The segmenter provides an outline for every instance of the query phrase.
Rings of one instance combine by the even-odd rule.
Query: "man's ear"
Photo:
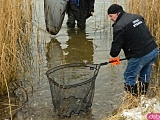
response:
[[[117,15],[118,15],[122,12],[118,12]]]

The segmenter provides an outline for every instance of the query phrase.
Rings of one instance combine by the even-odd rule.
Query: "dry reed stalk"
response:
[[[27,2],[23,0],[1,0],[0,5],[0,15],[1,13],[0,20],[0,43],[1,41],[0,48],[1,59],[0,68],[0,73],[2,73],[2,70],[4,74],[5,72],[7,82],[17,79],[18,73],[19,72],[18,69],[21,69],[23,73],[24,65],[22,64],[23,60],[22,56],[23,58],[24,47],[23,43],[28,43],[30,39],[31,22],[31,9],[29,4],[32,2],[29,0]],[[0,74],[0,94],[3,94],[3,90],[5,89],[4,78],[2,75],[3,74]],[[2,51],[3,46],[4,46],[4,50]]]
[[[32,17],[31,4],[31,0],[1,0],[0,3],[0,95],[2,95],[6,93],[8,94],[8,102],[10,117],[12,120],[12,113],[9,88],[9,83],[15,80],[20,79],[18,78],[24,74],[25,74],[25,68],[26,62],[24,58],[29,56],[24,56],[25,49],[26,47],[26,43],[28,46],[30,39],[31,35],[32,21],[31,23]]]
[[[7,90],[8,96],[8,100],[9,112],[11,120],[12,120],[12,110],[10,97],[8,84],[6,78],[5,81],[5,82]],[[4,78],[5,78],[5,74],[4,73]]]

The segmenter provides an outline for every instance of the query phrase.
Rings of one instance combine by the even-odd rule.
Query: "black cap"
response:
[[[122,6],[121,6],[117,4],[112,4],[108,9],[108,14],[115,14],[119,12],[123,12],[123,10]]]

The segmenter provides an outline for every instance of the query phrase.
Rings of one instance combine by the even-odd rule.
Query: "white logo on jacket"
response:
[[[133,23],[133,27],[137,27],[138,25],[143,24],[141,23],[143,22],[138,19],[135,20],[131,23]]]

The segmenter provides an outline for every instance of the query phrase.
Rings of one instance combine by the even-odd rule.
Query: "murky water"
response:
[[[30,80],[33,81],[33,94],[30,93],[29,100],[18,114],[15,119],[22,120],[68,120],[100,120],[109,116],[112,112],[120,103],[121,99],[123,96],[123,72],[127,63],[124,61],[118,66],[113,67],[109,64],[101,67],[95,82],[95,92],[93,102],[91,109],[92,110],[85,114],[81,114],[78,116],[74,116],[74,115],[70,118],[60,118],[56,116],[53,110],[53,107],[51,95],[49,83],[47,78],[45,74],[47,70],[61,64],[76,62],[85,62],[97,64],[108,61],[109,59],[109,52],[112,38],[111,34],[111,30],[110,23],[107,19],[107,6],[113,2],[111,1],[101,0],[97,0],[95,4],[95,16],[91,17],[87,20],[86,27],[86,31],[81,31],[77,29],[69,30],[66,25],[67,15],[65,18],[62,27],[60,31],[56,36],[52,36],[45,31],[45,27],[43,7],[43,0],[37,0],[36,2],[34,18],[34,28],[32,45],[33,61],[33,70]],[[123,58],[123,54],[121,54],[121,58]]]

